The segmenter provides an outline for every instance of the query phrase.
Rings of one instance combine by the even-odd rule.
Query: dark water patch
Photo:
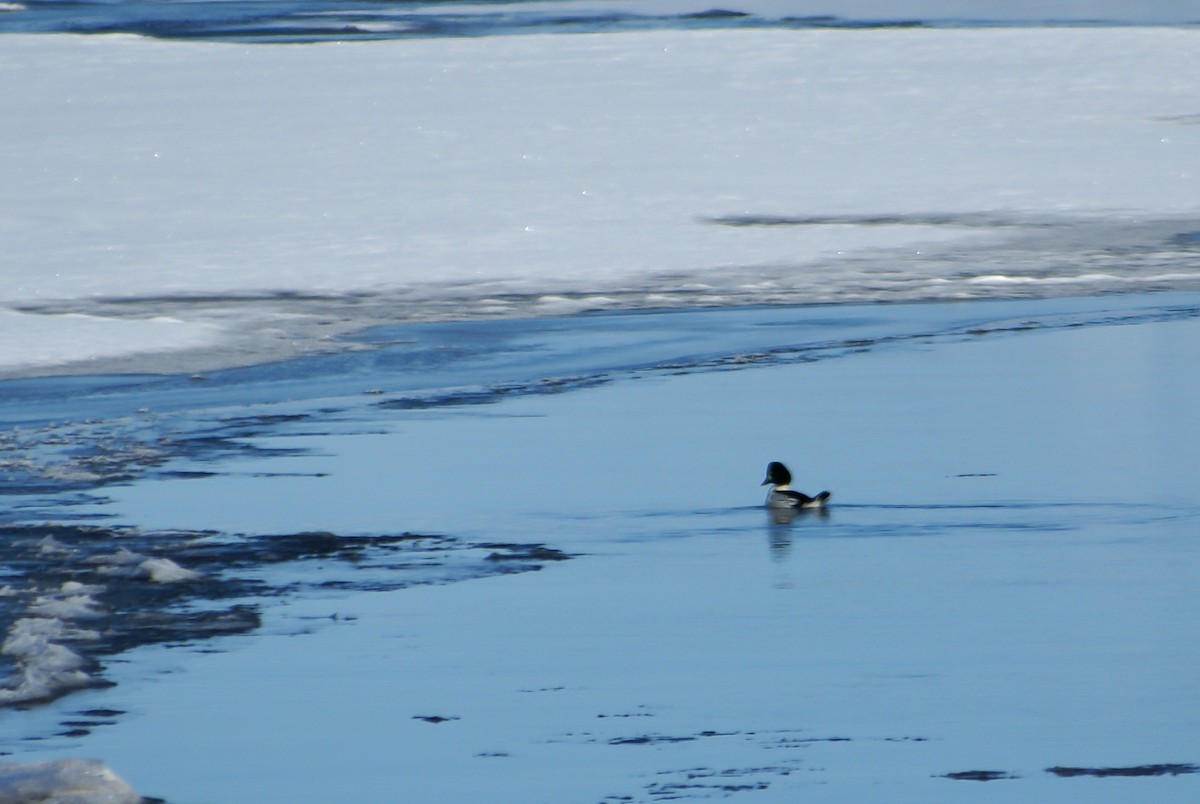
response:
[[[622,738],[613,738],[607,741],[609,745],[650,745],[662,743],[690,742],[698,738],[693,736],[641,735],[641,736]]]
[[[833,29],[856,30],[900,29],[938,27],[936,23],[924,20],[899,18],[895,19],[856,19],[833,16],[807,16],[805,17],[784,17],[779,21],[782,26],[795,29]]]
[[[826,769],[806,764],[812,747],[822,744],[847,744],[857,741],[894,743],[928,743],[928,738],[910,736],[854,738],[847,736],[813,736],[805,729],[732,729],[679,734],[646,733],[604,738],[591,731],[576,732],[563,735],[565,740],[614,746],[624,750],[638,750],[641,746],[664,756],[692,756],[691,746],[712,738],[732,738],[734,743],[716,743],[741,751],[746,746],[773,752],[770,761],[763,764],[721,767],[704,764],[666,769],[656,772],[652,781],[637,794],[620,793],[603,797],[603,801],[671,800],[693,798],[726,798],[736,793],[765,790],[780,779],[802,771],[817,773]],[[641,717],[644,713],[599,715],[603,718]],[[712,749],[706,746],[704,756],[711,755]]]
[[[981,770],[972,770],[968,771],[954,772],[943,774],[941,778],[956,780],[979,781],[983,782],[990,781],[1017,779],[1021,777],[1009,773],[1005,771]]]
[[[594,5],[559,4],[539,7],[516,0],[504,3],[464,4],[384,2],[369,0],[348,5],[324,0],[213,2],[147,4],[117,0],[101,3],[53,3],[29,0],[20,7],[0,16],[0,31],[96,33],[132,33],[169,39],[200,39],[251,42],[295,42],[462,37],[540,33],[583,33],[679,27],[725,27],[773,24],[771,19],[748,14],[697,13],[659,14],[622,10],[605,10]]]
[[[708,20],[731,19],[744,19],[753,16],[748,12],[717,8],[698,12],[680,14],[680,18],[687,20]]]
[[[166,464],[183,459],[193,462],[218,462],[237,457],[271,457],[301,454],[302,450],[289,447],[266,446],[254,440],[261,437],[287,434],[287,426],[311,421],[311,416],[264,415],[191,422],[146,414],[102,420],[50,422],[35,426],[15,425],[0,433],[0,496],[61,495],[126,483],[149,476],[204,478],[213,472]]]
[[[1046,772],[1059,777],[1069,778],[1082,776],[1103,778],[1108,777],[1146,777],[1171,776],[1200,773],[1200,765],[1180,763],[1170,763],[1168,764],[1155,764],[1125,767],[1111,767],[1091,768],[1058,766],[1047,768]]]
[[[0,626],[7,636],[0,651],[0,668],[9,671],[0,688],[0,705],[25,706],[51,701],[74,690],[110,685],[103,677],[104,660],[144,645],[189,646],[218,637],[244,634],[260,628],[262,607],[269,599],[323,589],[389,590],[541,569],[546,562],[564,560],[570,556],[542,544],[492,543],[477,546],[448,536],[415,533],[352,535],[317,532],[253,535],[198,531],[143,531],[134,528],[60,524],[0,526],[0,563],[7,571],[0,589]],[[97,722],[123,714],[116,710],[95,709],[81,714]],[[82,730],[99,724],[80,721],[69,726]],[[268,571],[279,564],[290,567],[286,573]]]
[[[115,721],[102,722],[84,721],[61,721],[60,726],[67,727],[68,731],[59,733],[58,736],[76,736],[76,732],[79,736],[90,734],[92,729],[98,726],[115,724]]]
[[[1142,24],[1188,24],[1196,21],[1183,4],[1141,4],[1141,8],[1115,9],[1103,16],[1081,13],[1075,4],[1056,0],[1030,8],[1009,9],[1003,4],[986,4],[974,14],[916,16],[897,12],[887,4],[867,5],[855,14],[795,13],[779,14],[778,4],[749,0],[716,6],[705,2],[675,3],[673,8],[581,2],[544,3],[519,0],[465,4],[448,0],[417,2],[374,0],[343,4],[332,0],[203,0],[185,3],[150,3],[125,0],[58,2],[51,0],[21,0],[0,13],[0,32],[131,33],[162,38],[271,43],[470,37],[543,33],[589,33],[675,29],[862,29],[926,27],[1099,26]]]
[[[495,404],[514,396],[548,395],[601,386],[609,382],[614,378],[598,375],[587,377],[560,377],[542,378],[526,383],[510,383],[468,390],[459,389],[391,398],[376,403],[380,408],[398,410],[423,410],[436,408]]]
[[[569,559],[572,555],[556,549],[540,544],[481,543],[475,546],[484,549],[493,550],[487,555],[486,560],[494,562],[534,562],[561,561]]]
[[[460,718],[456,716],[426,715],[416,715],[411,719],[418,720],[435,725],[460,720]]]
[[[218,472],[208,471],[184,470],[173,470],[171,471],[164,471],[158,475],[163,479],[201,479],[218,476]]]
[[[1157,117],[1156,119],[1165,122],[1187,125],[1200,125],[1200,113],[1193,113],[1189,114],[1175,115]]]
[[[709,730],[705,730],[692,735],[677,736],[673,735],[642,735],[631,737],[608,739],[607,744],[612,745],[653,745],[657,744],[689,742],[706,738],[736,736],[739,732],[721,732]]]
[[[1173,245],[1188,248],[1200,248],[1200,231],[1189,231],[1175,234],[1168,241]]]
[[[1047,228],[1065,225],[1065,221],[1054,219],[1041,219],[1002,213],[964,212],[942,213],[931,212],[927,213],[892,214],[799,215],[793,216],[770,214],[744,214],[703,218],[704,222],[718,225],[736,227],[798,227],[821,226],[915,226],[981,228],[989,229],[1019,227]]]
[[[807,745],[818,743],[839,743],[852,742],[854,738],[839,736],[834,736],[830,737],[786,737],[774,739],[771,744],[776,747],[791,747]]]
[[[911,27],[926,24],[920,20],[856,19],[828,16],[784,17],[739,10],[713,9],[698,3],[696,9],[662,13],[632,9],[605,9],[594,4],[532,4],[519,0],[471,5],[452,3],[394,3],[371,0],[348,5],[326,0],[242,0],[238,2],[138,3],[131,0],[67,3],[28,0],[0,15],[0,32],[129,33],[167,39],[276,43],[472,37],[544,33],[588,33],[670,29],[803,28],[846,28]]]
[[[692,797],[701,793],[707,794],[718,793],[723,797],[736,793],[767,790],[770,783],[763,781],[741,783],[729,782],[717,782],[711,783],[693,782],[656,783],[647,786],[647,793],[654,801],[674,800],[686,797]]]
[[[723,768],[697,767],[657,772],[657,777],[664,777],[649,784],[644,788],[651,800],[660,801],[688,798],[726,798],[738,793],[768,790],[774,779],[790,776],[801,768],[799,760],[771,765],[740,768]]]

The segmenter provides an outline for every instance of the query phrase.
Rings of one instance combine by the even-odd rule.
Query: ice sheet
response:
[[[1099,29],[803,31],[691,31],[267,47],[147,41],[133,37],[5,36],[0,101],[14,123],[1,130],[0,235],[3,241],[0,342],[27,344],[0,353],[0,368],[34,373],[39,366],[90,361],[93,368],[135,370],[140,366],[94,361],[155,349],[193,349],[225,337],[207,367],[330,348],[328,336],[373,323],[424,317],[539,313],[613,306],[943,298],[1181,287],[1197,281],[1196,207],[1200,138],[1192,77],[1200,68],[1196,29]],[[68,312],[121,320],[98,339]],[[182,322],[150,333],[144,319],[155,315]],[[161,359],[142,363],[158,371],[174,364]]]

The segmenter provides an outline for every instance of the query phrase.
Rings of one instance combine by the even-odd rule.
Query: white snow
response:
[[[98,760],[64,759],[50,762],[0,762],[0,804],[29,804],[34,801],[49,804],[136,804],[143,799],[128,784]]]
[[[225,346],[224,362],[313,348],[330,329],[425,314],[512,313],[509,293],[543,297],[546,311],[615,304],[616,293],[636,291],[644,303],[688,285],[711,287],[703,302],[971,295],[990,291],[962,282],[957,272],[1010,275],[1004,266],[928,255],[991,248],[1013,227],[922,223],[929,213],[1111,222],[1137,231],[1143,222],[1193,215],[1200,192],[1200,130],[1194,78],[1200,71],[1200,31],[1188,29],[1085,29],[658,32],[266,47],[153,41],[127,36],[8,36],[0,38],[0,240],[0,369],[10,373],[126,355]],[[741,216],[851,216],[846,223],[733,227],[710,221]],[[852,220],[871,215],[895,216],[891,226]]]
[[[7,309],[0,310],[0,368],[22,368],[71,363],[79,363],[128,352],[163,352],[208,346],[216,341],[219,331],[211,325],[191,323],[164,316],[136,319],[70,313],[62,314],[30,314]]]

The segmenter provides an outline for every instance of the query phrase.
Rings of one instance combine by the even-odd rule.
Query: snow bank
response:
[[[11,36],[0,38],[0,103],[10,123],[0,130],[0,238],[5,244],[0,273],[0,368],[80,361],[134,352],[193,349],[222,336],[254,334],[253,348],[298,349],[341,327],[427,314],[512,313],[513,294],[554,299],[634,293],[634,304],[686,289],[692,302],[801,301],[984,293],[954,281],[998,243],[1047,225],[1096,220],[1128,226],[1195,214],[1200,136],[1193,78],[1200,69],[1200,31],[1187,29],[1079,29],[808,31],[681,31],[268,47],[150,41],[131,37]],[[977,273],[1007,274],[1004,249]],[[977,225],[979,214],[994,213],[993,225]]]
[[[164,316],[140,319],[70,313],[62,314],[30,314],[0,308],[0,368],[24,368],[85,362],[128,352],[171,352],[205,347],[218,342],[222,331],[212,324],[184,321]],[[9,273],[7,268],[0,268],[0,275]]]

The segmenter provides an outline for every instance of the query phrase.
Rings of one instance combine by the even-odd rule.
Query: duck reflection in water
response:
[[[768,464],[765,480],[760,484],[770,486],[765,502],[770,522],[769,526],[771,551],[779,557],[791,547],[791,527],[797,518],[814,517],[825,519],[830,515],[826,504],[830,497],[830,492],[823,491],[813,497],[791,489],[792,475],[785,465],[778,461]]]

